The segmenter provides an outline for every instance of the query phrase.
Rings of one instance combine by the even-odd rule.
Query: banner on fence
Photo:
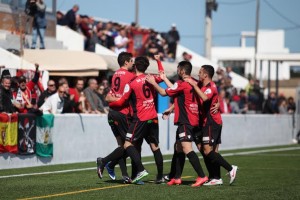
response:
[[[16,153],[18,152],[17,143],[17,131],[18,115],[16,114],[7,114],[1,113],[0,116],[0,134],[1,132],[0,141],[0,153],[10,152],[11,153]]]
[[[38,156],[45,157],[49,157],[53,156],[53,152],[52,131],[54,120],[54,115],[50,114],[45,114],[41,116],[36,118],[36,124],[37,128],[36,139],[37,142],[36,147],[36,153]]]
[[[24,155],[34,154],[36,150],[36,124],[35,119],[36,121],[36,117],[34,114],[30,114],[26,113],[28,114],[19,114],[18,117],[18,153]]]

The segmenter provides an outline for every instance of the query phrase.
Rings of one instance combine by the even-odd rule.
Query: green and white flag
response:
[[[53,153],[52,130],[54,122],[54,115],[50,114],[45,114],[36,118],[37,123],[36,125],[37,129],[36,134],[36,153],[38,156],[45,157],[49,157],[53,156]]]

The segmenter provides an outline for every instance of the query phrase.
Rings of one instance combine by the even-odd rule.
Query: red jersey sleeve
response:
[[[171,97],[176,95],[182,91],[183,91],[184,87],[183,88],[181,82],[177,81],[178,82],[174,83],[172,87],[168,88],[165,90],[167,94],[167,95]]]
[[[164,68],[160,60],[157,60],[158,70],[159,72],[163,72],[164,70]]]
[[[124,88],[124,92],[122,97],[117,101],[116,101],[109,103],[109,107],[120,107],[124,105],[127,101],[129,98],[131,93],[131,89],[129,84],[126,84]]]

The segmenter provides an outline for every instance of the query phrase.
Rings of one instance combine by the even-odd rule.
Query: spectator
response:
[[[235,113],[236,114],[240,113],[239,105],[238,104],[240,100],[240,96],[239,96],[236,88],[232,88],[232,92],[230,104],[231,109],[231,113]]]
[[[39,35],[40,45],[40,49],[45,49],[44,39],[45,31],[47,25],[46,16],[46,6],[43,0],[36,0],[36,8],[37,6],[36,12],[35,12],[33,17],[32,34],[32,42],[31,49],[35,49],[36,48],[37,38]]]
[[[56,86],[54,80],[50,79],[47,84],[47,89],[39,96],[39,100],[38,101],[37,106],[40,107],[44,104],[45,100],[50,96],[56,93]]]
[[[227,95],[224,89],[222,89],[219,94],[219,98],[220,108],[219,108],[221,113],[226,114],[227,114],[231,113],[230,100],[229,102],[228,93]]]
[[[115,45],[114,39],[115,35],[114,36],[113,26],[112,22],[108,22],[105,27],[104,33],[106,36],[106,45],[107,45],[106,47],[111,50],[114,51]]]
[[[104,93],[105,97],[109,92],[110,90],[110,86],[109,83],[107,79],[103,79],[101,83],[102,86],[103,84],[104,88]]]
[[[192,55],[188,54],[187,52],[183,52],[182,56],[183,58],[183,60],[188,61],[190,61],[192,59]]]
[[[279,114],[288,114],[287,103],[286,99],[281,99],[279,103],[278,110],[279,110]]]
[[[75,31],[77,30],[76,15],[77,11],[78,13],[79,7],[78,5],[74,5],[73,8],[68,11],[64,17],[63,22],[64,20],[63,25],[67,25],[70,28]]]
[[[14,98],[13,97],[11,90],[10,91],[11,85],[11,76],[9,72],[9,70],[3,70],[1,77],[0,94],[0,112],[11,113],[15,112],[15,107],[13,107],[18,105],[18,102],[14,101],[10,101]]]
[[[65,25],[64,22],[64,14],[62,12],[58,11],[56,13],[57,24],[60,25]]]
[[[57,92],[48,98],[46,99],[45,103],[41,106],[40,110],[42,110],[44,114],[61,114],[63,110],[64,104],[64,95],[66,91],[65,86],[63,85],[59,85]]]
[[[244,90],[240,90],[239,103],[238,101],[239,108],[239,110],[240,108],[239,113],[245,114],[248,110],[248,99],[246,93],[246,91]]]
[[[86,15],[85,15],[81,17],[81,21],[79,25],[79,26],[84,37],[84,49],[87,50],[89,49],[89,47],[92,35],[91,36],[92,32],[90,29],[89,24],[89,17]]]
[[[76,104],[74,100],[74,95],[69,93],[69,88],[70,90],[68,82],[65,82],[62,86],[66,87],[65,88],[65,92],[63,96],[63,103],[64,101],[62,113],[74,113],[75,109],[75,104]]]
[[[180,37],[179,33],[176,28],[176,24],[172,24],[171,29],[168,33],[166,37],[167,37],[166,39],[168,46],[168,55],[170,55],[175,61],[176,55],[177,43],[178,45],[180,38]]]
[[[103,103],[99,97],[98,96],[96,92],[97,88],[98,88],[98,84],[96,79],[92,78],[88,80],[88,86],[84,91],[84,93],[87,99],[88,104],[91,106],[91,112],[97,114],[106,113],[105,109],[104,108]]]
[[[108,107],[109,107],[108,103],[105,99],[106,95],[105,94],[104,95],[105,89],[104,85],[100,85],[97,90],[97,94],[102,101],[103,103],[103,107],[104,105],[105,109],[107,109],[108,112]]]
[[[75,88],[70,88],[69,91],[70,95],[74,95],[75,108],[75,112],[80,113],[87,113],[88,111],[89,106],[87,104],[86,98],[83,92],[84,86],[84,79],[80,78],[79,77],[76,81],[76,83]]]
[[[275,92],[271,92],[268,98],[265,103],[263,110],[263,113],[270,114],[277,114],[279,113],[278,108],[278,100],[277,100]]]
[[[22,113],[26,113],[34,108],[37,102],[36,103],[36,99],[34,96],[32,92],[34,90],[34,86],[38,83],[39,79],[39,70],[38,72],[39,67],[36,63],[36,70],[33,79],[28,82],[27,81],[25,76],[23,76],[19,77],[19,87],[17,91],[13,93],[13,97],[20,105],[21,106],[17,107],[18,112]]]
[[[295,113],[296,109],[296,105],[294,101],[294,98],[293,97],[289,97],[288,100],[287,104],[288,103],[287,107],[288,113],[293,114]]]
[[[121,28],[120,32],[119,30],[119,35],[114,39],[115,47],[115,52],[117,55],[122,52],[127,52],[127,45],[129,41],[126,35],[126,30],[123,28]]]

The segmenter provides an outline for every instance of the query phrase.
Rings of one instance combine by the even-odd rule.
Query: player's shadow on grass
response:
[[[106,180],[102,182],[109,183],[122,184],[124,184],[124,180]]]
[[[194,183],[196,182],[194,181],[189,181],[185,180],[187,181],[182,181],[182,184],[180,185],[186,185],[190,186]]]

